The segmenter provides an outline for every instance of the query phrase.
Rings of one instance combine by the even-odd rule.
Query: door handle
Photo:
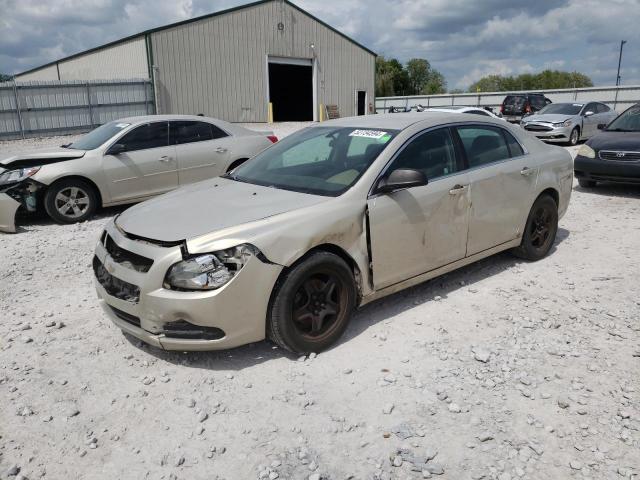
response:
[[[524,167],[520,172],[521,175],[525,176],[529,176],[536,172],[534,170],[527,167]]]
[[[214,150],[218,153],[226,153],[227,151],[227,149],[222,147],[219,147]]]
[[[449,192],[450,195],[457,195],[463,192],[467,189],[468,185],[464,185],[456,184]]]
[[[159,159],[160,162],[169,162],[173,159],[169,156],[161,156]]]

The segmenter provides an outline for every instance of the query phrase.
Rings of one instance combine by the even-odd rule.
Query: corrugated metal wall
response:
[[[267,55],[300,58],[315,58],[317,67],[317,103],[338,105],[341,116],[355,115],[355,93],[356,89],[368,91],[368,102],[373,102],[375,56],[288,4],[275,1],[159,31],[151,34],[154,64],[157,68],[155,82],[159,113],[200,113],[234,122],[267,122],[268,100]],[[284,30],[278,31],[278,22],[284,23]]]
[[[26,74],[16,76],[16,80],[20,82],[33,81],[62,80],[99,80],[145,78],[149,78],[145,38],[141,36],[131,40],[96,50],[83,55],[74,57]]]
[[[419,96],[389,97],[380,97],[376,99],[376,112],[385,113],[391,106],[398,107],[411,107],[419,105],[434,107],[458,105],[467,106],[488,106],[495,107],[499,106],[508,94],[525,92],[483,92],[479,93],[450,94]],[[616,111],[621,112],[633,104],[640,102],[640,86],[631,86],[593,87],[573,89],[536,90],[536,92],[543,93],[553,102],[576,102],[585,103],[591,101],[598,101],[606,104]]]
[[[89,130],[101,124],[120,118],[154,113],[154,106],[150,81],[146,79],[139,80],[86,82],[74,81],[61,81],[12,83],[0,83],[0,139],[7,139],[47,135],[76,133]]]

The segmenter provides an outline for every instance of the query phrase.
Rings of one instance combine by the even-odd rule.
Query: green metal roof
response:
[[[116,45],[147,35],[157,32],[192,23],[202,20],[228,14],[240,10],[264,4],[275,1],[282,1],[326,27],[352,43],[373,55],[377,57],[376,53],[305,10],[288,0],[259,0],[254,2],[223,10],[200,16],[147,30],[74,54],[59,59],[22,72],[14,75],[17,76],[26,74],[75,58],[109,47]]]

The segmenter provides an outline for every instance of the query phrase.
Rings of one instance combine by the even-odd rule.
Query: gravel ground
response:
[[[0,235],[0,479],[105,479],[422,479],[631,479],[640,476],[640,255],[640,188],[609,186],[587,191],[575,186],[570,210],[561,222],[557,242],[550,256],[538,263],[524,263],[504,253],[366,306],[356,316],[339,345],[317,356],[294,358],[266,341],[227,352],[186,354],[162,352],[125,336],[103,316],[96,304],[90,265],[93,247],[102,228],[117,208],[79,226],[58,226],[44,219],[30,223],[19,235]],[[0,153],[26,146],[1,144]]]

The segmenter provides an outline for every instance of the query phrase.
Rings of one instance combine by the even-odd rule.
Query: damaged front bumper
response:
[[[13,185],[0,187],[0,232],[12,233],[16,233],[16,216],[19,208],[26,212],[35,212],[37,208],[37,196],[43,185],[32,180],[27,180]]]
[[[265,339],[266,318],[271,291],[282,269],[279,265],[264,262],[257,257],[253,257],[231,281],[217,290],[201,291],[177,291],[164,288],[163,284],[167,272],[172,265],[183,259],[181,246],[163,246],[127,237],[110,222],[96,247],[94,261],[95,287],[102,307],[109,318],[118,328],[144,342],[166,350],[194,351],[227,349]]]

